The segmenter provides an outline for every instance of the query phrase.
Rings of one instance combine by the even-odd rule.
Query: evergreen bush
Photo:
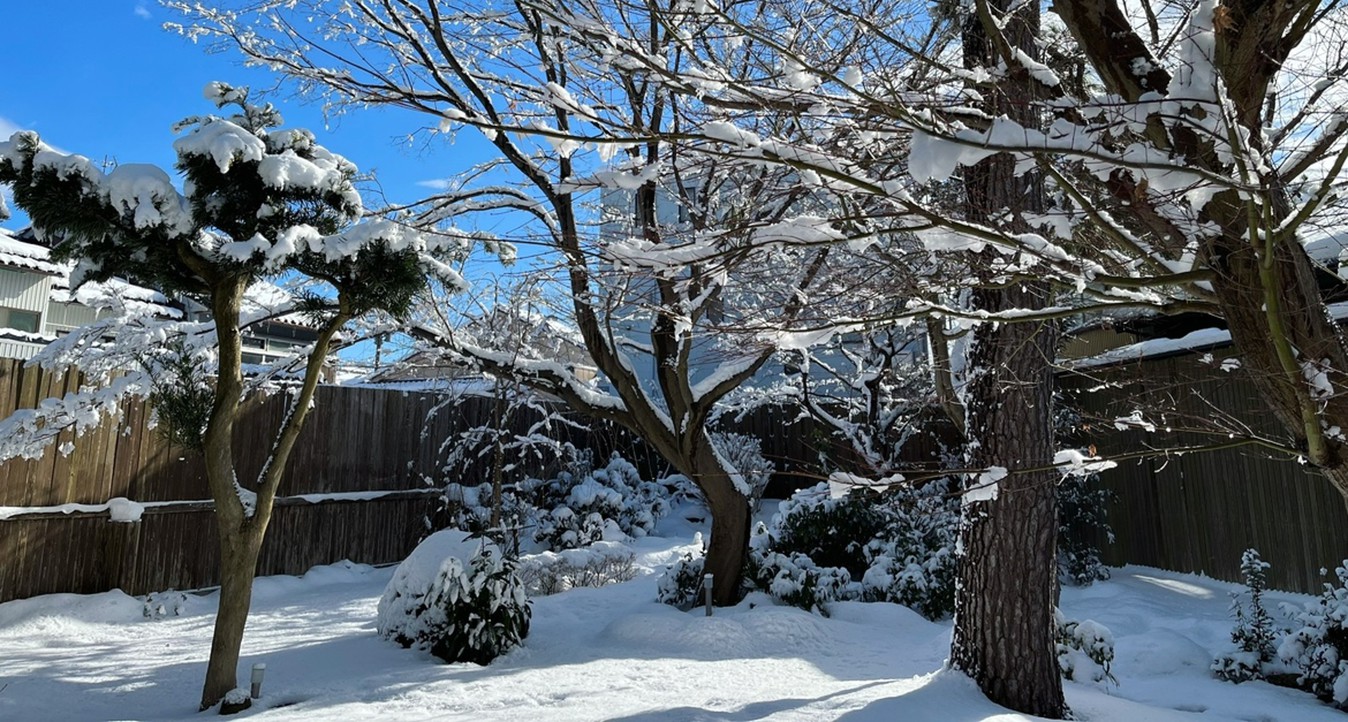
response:
[[[1339,584],[1326,583],[1320,597],[1307,605],[1294,616],[1301,626],[1285,636],[1278,647],[1278,658],[1300,671],[1298,683],[1319,697],[1342,708],[1348,706],[1348,559],[1334,571]]]
[[[703,602],[704,556],[687,553],[667,568],[657,581],[657,601],[686,611]]]
[[[1246,587],[1245,592],[1232,594],[1231,610],[1236,620],[1230,637],[1236,648],[1217,657],[1212,666],[1214,673],[1221,679],[1235,683],[1266,677],[1268,667],[1275,657],[1275,639],[1278,633],[1262,599],[1267,588],[1266,573],[1270,565],[1262,560],[1256,550],[1248,549],[1242,554],[1241,571]],[[1247,594],[1249,598],[1248,609],[1241,599]]]
[[[1111,543],[1115,537],[1108,521],[1108,506],[1114,496],[1111,491],[1098,487],[1098,473],[1084,476],[1070,475],[1058,483],[1059,521],[1058,554],[1059,576],[1062,581],[1077,586],[1088,586],[1096,581],[1110,578],[1109,568],[1101,562],[1101,550],[1098,543],[1099,538]]]
[[[829,602],[853,600],[892,602],[907,605],[930,619],[941,618],[953,612],[955,573],[954,543],[958,516],[958,499],[950,493],[948,480],[936,480],[918,488],[897,486],[882,493],[860,488],[838,498],[830,496],[828,483],[798,492],[782,504],[771,525],[754,530],[745,579],[781,602],[825,614]]]
[[[446,485],[438,518],[453,527],[510,540],[511,549],[519,549],[518,537],[523,529],[540,550],[561,550],[585,547],[602,540],[618,540],[648,536],[658,520],[669,513],[671,489],[663,482],[643,480],[635,466],[615,452],[603,468],[594,469],[587,454],[581,453],[552,479],[530,479],[503,486],[499,500],[490,484],[468,485],[453,483]],[[494,508],[498,506],[503,529],[490,529]]]
[[[524,583],[515,572],[515,563],[504,557],[496,546],[485,539],[475,539],[460,530],[445,530],[428,537],[396,570],[378,605],[377,631],[405,647],[422,649],[447,662],[469,662],[484,665],[518,645],[528,636],[531,610]]]
[[[1117,685],[1117,679],[1112,675],[1111,668],[1115,655],[1113,635],[1107,628],[1092,620],[1077,621],[1066,619],[1059,610],[1055,610],[1056,640],[1059,667],[1065,679],[1080,681],[1087,679],[1096,682],[1108,681]]]

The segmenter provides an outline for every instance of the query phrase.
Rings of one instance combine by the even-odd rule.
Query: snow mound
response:
[[[0,627],[11,631],[21,625],[30,625],[43,629],[51,629],[71,623],[102,624],[117,624],[141,621],[143,617],[143,600],[130,596],[119,590],[89,595],[65,594],[52,594],[0,603]]]
[[[447,529],[435,533],[420,543],[412,553],[400,564],[386,587],[378,604],[377,627],[383,635],[400,627],[409,619],[415,618],[424,598],[432,588],[444,564],[451,559],[457,560],[460,568],[468,568],[474,555],[485,546],[495,551],[495,546],[488,540],[470,537],[470,533],[454,529]]]
[[[698,659],[724,659],[754,657],[788,657],[797,655],[803,650],[815,651],[834,648],[836,636],[827,628],[828,620],[791,607],[759,606],[753,609],[737,608],[716,610],[715,616],[707,617],[700,611],[684,613],[671,608],[666,611],[627,616],[614,621],[605,628],[601,636],[607,641],[660,657],[676,654]]]

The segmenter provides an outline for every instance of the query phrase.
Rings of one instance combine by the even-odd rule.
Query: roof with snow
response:
[[[36,272],[48,275],[64,276],[68,274],[68,266],[50,260],[50,250],[43,246],[21,240],[8,230],[0,227],[0,266]]]
[[[50,300],[60,303],[79,303],[90,305],[94,298],[105,295],[111,295],[131,301],[147,304],[155,315],[173,318],[181,316],[182,312],[173,301],[158,291],[116,279],[100,283],[88,283],[75,291],[70,290],[69,277],[74,264],[52,260],[50,256],[51,250],[46,246],[33,241],[37,240],[30,228],[16,233],[0,227],[0,266],[30,272],[53,276]]]

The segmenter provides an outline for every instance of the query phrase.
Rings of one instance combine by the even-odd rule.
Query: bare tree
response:
[[[600,4],[453,3],[383,0],[367,2],[266,2],[235,12],[174,4],[191,18],[182,31],[217,38],[338,104],[395,106],[423,113],[435,128],[479,130],[498,153],[491,170],[510,169],[519,184],[467,184],[414,206],[426,224],[472,211],[512,210],[530,218],[534,236],[516,241],[541,245],[552,259],[569,315],[604,383],[598,388],[547,358],[512,357],[426,323],[414,333],[564,400],[580,411],[621,424],[639,435],[700,488],[713,517],[706,571],[715,575],[714,599],[719,605],[736,602],[748,536],[749,507],[741,486],[710,443],[704,424],[717,400],[755,374],[776,348],[781,335],[755,332],[711,357],[702,348],[727,309],[772,322],[735,325],[789,329],[808,310],[802,293],[823,272],[829,252],[814,241],[838,235],[831,222],[817,217],[795,224],[791,210],[808,190],[788,181],[795,171],[687,156],[670,143],[690,121],[684,101],[611,51],[610,40],[665,58],[671,69],[683,63],[677,30],[658,23],[650,7]],[[773,253],[791,257],[757,279],[762,286],[735,299],[727,285]],[[615,231],[601,233],[596,213],[581,201],[608,190]],[[654,248],[693,248],[678,267],[648,262]],[[721,245],[716,255],[698,257],[695,244],[676,241],[712,237]],[[558,22],[562,17],[602,17],[606,25]],[[686,219],[668,219],[660,206],[682,208]],[[788,135],[798,132],[789,120],[772,131]]]

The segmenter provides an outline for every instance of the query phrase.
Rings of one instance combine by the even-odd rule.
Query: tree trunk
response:
[[[970,466],[978,468],[1000,467],[1014,472],[997,482],[996,499],[964,504],[960,533],[961,562],[959,569],[951,665],[972,677],[990,700],[1017,711],[1049,718],[1063,718],[1065,710],[1054,636],[1057,518],[1056,471],[1019,473],[1015,470],[1051,465],[1053,444],[1051,419],[1052,379],[1049,363],[1056,348],[1056,330],[1052,323],[981,325],[975,332],[968,417],[971,436]],[[1000,300],[1006,308],[1032,308],[1042,303],[1048,293],[1042,286],[979,293],[985,302]]]
[[[205,710],[219,703],[229,691],[237,687],[237,671],[244,631],[251,605],[251,594],[261,543],[262,535],[253,531],[252,524],[247,523],[241,528],[231,528],[221,520],[219,527],[219,537],[221,553],[221,585],[219,607],[215,623],[210,656],[199,709]]]
[[[702,492],[712,519],[711,537],[704,564],[704,573],[713,574],[713,603],[718,606],[728,606],[738,603],[741,595],[740,583],[747,555],[750,521],[750,510],[747,498],[736,489],[705,436],[703,442],[698,445],[692,456],[695,482]]]
[[[983,323],[975,329],[970,354],[966,422],[970,468],[997,469],[1002,478],[983,476],[967,480],[971,491],[996,484],[994,498],[963,503],[959,550],[960,560],[950,665],[972,677],[990,701],[1021,712],[1058,720],[1066,713],[1054,639],[1057,515],[1056,472],[1027,470],[1050,466],[1054,453],[1051,409],[1053,384],[1052,369],[1058,338],[1057,326],[1051,322]],[[1000,153],[965,170],[965,214],[970,220],[1016,232],[1031,230],[1023,215],[1043,209],[1043,179],[1033,172],[1017,176],[1012,157]],[[1027,127],[1041,126],[1036,100],[1040,88],[1024,68],[1017,68],[991,89],[983,90],[990,113],[1009,116]],[[997,66],[1003,57],[991,38],[996,20],[1007,15],[1011,0],[979,1],[962,29],[966,67],[981,68]],[[996,284],[974,291],[974,305],[982,312],[1043,308],[1049,304],[1051,291],[1046,283],[1026,281],[1013,285]],[[1012,47],[1038,58],[1039,5],[1018,2],[999,33]],[[980,257],[988,274],[998,259],[995,253]]]

